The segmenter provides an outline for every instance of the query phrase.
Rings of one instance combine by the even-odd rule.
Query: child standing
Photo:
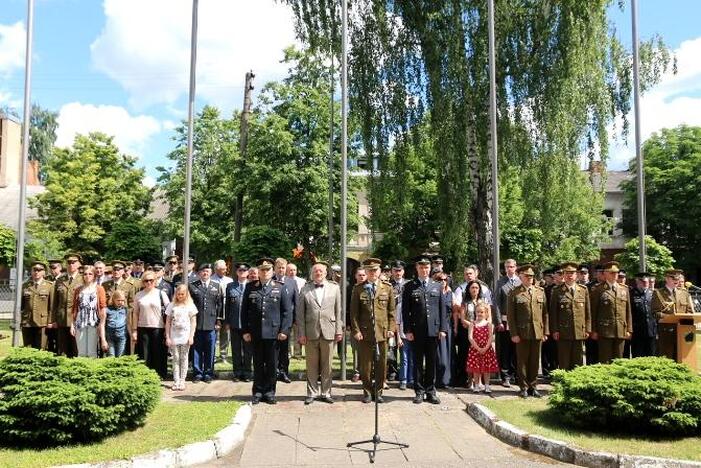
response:
[[[120,289],[113,292],[106,311],[105,330],[103,334],[106,338],[108,349],[108,355],[112,357],[119,357],[123,355],[125,350],[127,332],[126,328],[127,316],[126,301],[125,294]]]
[[[196,318],[197,310],[190,296],[187,284],[181,284],[176,289],[173,301],[166,307],[166,322],[165,326],[166,344],[171,350],[173,366],[173,390],[184,390],[188,366],[188,357],[189,349],[193,342],[196,325]]]
[[[479,302],[475,308],[476,317],[475,322],[470,324],[469,333],[470,348],[467,363],[467,370],[473,373],[474,388],[474,392],[484,391],[486,393],[492,393],[489,384],[491,372],[499,372],[499,367],[493,345],[493,324],[488,319],[490,312],[489,306],[483,302]]]

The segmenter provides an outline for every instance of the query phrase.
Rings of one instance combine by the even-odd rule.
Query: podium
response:
[[[659,321],[658,332],[659,336],[658,347],[659,354],[670,358],[677,362],[687,364],[695,373],[699,373],[699,365],[697,351],[697,338],[696,336],[697,324],[701,323],[701,314],[664,314]]]

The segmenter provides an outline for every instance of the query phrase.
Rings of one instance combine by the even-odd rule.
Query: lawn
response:
[[[172,403],[163,402],[158,405],[143,427],[106,439],[100,443],[88,445],[42,450],[28,450],[0,449],[0,467],[20,467],[24,468],[105,461],[129,458],[133,456],[167,448],[174,448],[193,442],[206,440],[230,423],[240,403],[231,401],[218,403],[208,402]]]
[[[587,450],[682,459],[701,461],[701,437],[690,437],[677,440],[650,438],[642,438],[638,436],[615,434],[611,433],[605,434],[562,427],[553,413],[548,409],[546,399],[539,400],[533,399],[524,400],[504,399],[495,399],[482,402],[485,406],[492,410],[498,417],[529,433],[536,434],[549,438],[572,443]]]

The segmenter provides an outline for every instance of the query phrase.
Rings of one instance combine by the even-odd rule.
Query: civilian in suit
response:
[[[317,398],[328,403],[334,403],[331,395],[332,377],[332,364],[334,344],[341,341],[344,327],[343,320],[340,287],[336,284],[326,280],[328,265],[324,262],[317,262],[313,265],[311,274],[313,281],[305,284],[297,298],[296,310],[297,316],[297,332],[299,336],[299,343],[305,347],[307,379],[307,396],[304,404],[310,404]],[[321,387],[320,389],[317,380],[320,376]]]
[[[223,299],[220,285],[211,279],[212,265],[204,262],[199,269],[199,279],[189,283],[189,291],[197,310],[197,322],[194,340],[193,365],[193,382],[203,381],[207,383],[211,382],[213,378],[216,332],[220,328],[223,315]]]
[[[225,260],[219,259],[214,264],[214,274],[212,275],[212,279],[220,284],[224,301],[224,308],[226,303],[226,287],[234,280],[226,274],[228,268]],[[228,349],[230,341],[230,333],[228,327],[221,327],[217,334],[217,340],[219,351],[219,360],[224,363],[228,363]]]
[[[507,259],[504,263],[504,268],[506,275],[501,277],[497,282],[496,301],[494,310],[496,311],[496,318],[493,322],[495,331],[495,338],[498,361],[500,365],[500,377],[504,387],[509,388],[516,375],[516,346],[511,340],[507,317],[507,305],[509,295],[514,288],[521,285],[521,281],[516,273],[517,265],[515,259]]]
[[[259,280],[247,283],[244,292],[241,313],[244,340],[253,344],[254,381],[252,388],[253,397],[252,404],[257,404],[261,401],[265,401],[270,404],[276,404],[276,387],[279,351],[278,343],[287,342],[292,324],[292,314],[293,306],[291,301],[292,295],[283,282],[273,279],[273,268],[274,260],[268,257],[258,260]]]
[[[243,300],[244,289],[249,275],[249,265],[245,263],[240,262],[234,264],[236,275],[236,279],[231,282],[226,286],[225,297],[225,326],[228,327],[231,339],[233,376],[234,380],[240,379],[245,382],[249,382],[253,375],[252,370],[252,350],[251,343],[243,341],[243,335],[241,315]]]
[[[274,279],[279,282],[283,283],[287,289],[290,295],[292,303],[292,323],[296,324],[296,314],[294,309],[296,305],[297,297],[297,284],[295,280],[285,275],[288,263],[286,259],[280,257],[275,260],[275,272]],[[277,379],[285,383],[290,383],[289,372],[290,344],[289,335],[285,339],[280,341],[278,345],[279,354],[278,359],[278,366]]]
[[[157,260],[152,264],[153,271],[156,276],[156,282],[155,287],[159,289],[165,293],[169,300],[173,300],[174,289],[172,284],[164,278],[165,266],[164,262]]]
[[[657,355],[657,343],[658,328],[657,319],[652,310],[652,303],[653,291],[650,285],[650,276],[647,272],[636,273],[636,286],[630,289],[630,295],[632,299],[632,310],[633,332],[631,347],[633,358],[637,357],[652,356]]]

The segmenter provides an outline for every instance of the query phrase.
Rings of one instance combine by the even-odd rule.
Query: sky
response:
[[[146,167],[145,183],[152,186],[158,173],[155,167],[168,164],[166,154],[174,148],[173,130],[187,115],[191,5],[191,0],[35,0],[32,95],[33,102],[59,113],[58,146],[69,146],[77,133],[100,131],[112,135],[121,151],[139,157],[139,165]],[[242,106],[244,74],[249,70],[256,72],[255,87],[260,90],[266,82],[283,78],[287,70],[281,62],[283,48],[297,43],[290,8],[272,0],[201,0],[200,4],[198,50],[196,108],[212,103],[226,114]],[[660,84],[646,93],[641,101],[641,123],[643,140],[657,130],[682,124],[701,125],[701,31],[697,23],[701,15],[701,0],[638,0],[639,34],[642,40],[659,33],[677,56],[679,73],[666,75]],[[0,0],[0,104],[22,109],[26,20],[26,0]],[[625,169],[634,152],[631,133],[629,141],[612,140],[609,169]],[[631,42],[629,8],[622,11],[611,7],[611,19],[621,40],[628,46]]]

